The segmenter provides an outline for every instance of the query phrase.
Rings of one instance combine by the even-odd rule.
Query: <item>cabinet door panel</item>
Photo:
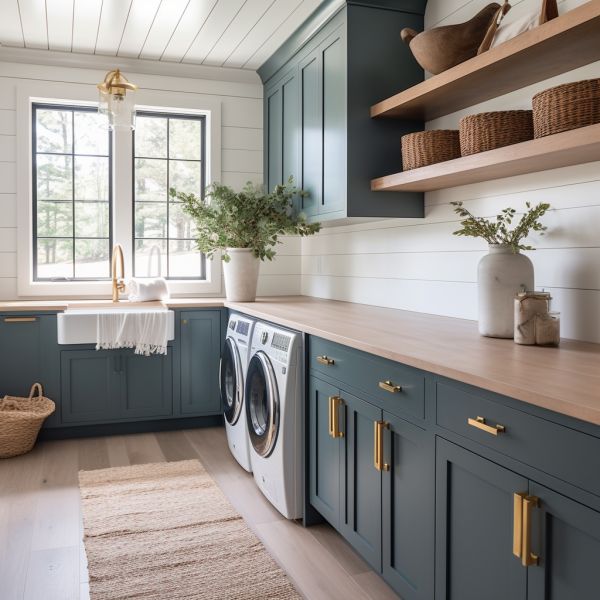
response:
[[[281,89],[282,93],[282,108],[283,114],[282,121],[283,125],[282,138],[282,170],[283,179],[282,183],[286,182],[290,176],[294,178],[295,185],[300,185],[298,164],[299,152],[299,135],[298,76],[296,71],[294,70],[293,74],[287,79],[284,82]]]
[[[319,213],[328,213],[343,210],[346,204],[346,191],[347,187],[346,172],[347,157],[346,150],[346,131],[347,127],[346,118],[346,59],[345,36],[340,32],[327,40],[322,49],[322,93],[323,115],[323,194]]]
[[[120,413],[122,352],[113,351],[75,350],[61,352],[61,379],[62,423],[99,423],[119,419]]]
[[[381,409],[345,392],[342,392],[345,409],[345,439],[342,472],[346,479],[342,483],[343,511],[343,522],[340,529],[346,538],[369,563],[377,570],[381,570],[381,472],[374,467],[374,423],[381,420]]]
[[[302,207],[305,213],[310,216],[318,213],[322,200],[322,142],[321,99],[319,80],[319,65],[318,54],[315,53],[300,65],[301,97],[301,149],[301,187],[310,194],[302,199]]]
[[[529,600],[560,600],[589,599],[598,597],[600,586],[600,513],[540,485],[532,482],[529,492],[540,499],[540,508],[535,510],[534,523],[540,525],[539,532],[533,531],[533,551],[540,556],[539,566],[528,567]]]
[[[166,356],[162,355],[144,356],[136,355],[132,352],[123,352],[122,389],[122,409],[124,417],[142,417],[169,416],[173,413],[172,398],[172,360],[171,349]]]
[[[385,433],[385,442],[384,460],[390,464],[390,470],[383,473],[382,531],[383,535],[383,576],[404,600],[422,600],[433,597],[434,543],[434,467],[433,446],[430,434],[423,430],[385,411],[383,417],[389,428]]]
[[[513,554],[513,493],[527,491],[528,481],[514,473],[449,442],[437,438],[436,476],[436,599],[459,600],[525,600],[527,587],[526,576],[527,571]]]
[[[340,497],[340,440],[332,437],[329,433],[329,397],[339,395],[339,390],[333,386],[316,378],[311,377],[309,387],[309,424],[310,463],[309,467],[310,479],[310,502],[332,526],[339,527]]]
[[[220,312],[214,311],[198,310],[200,311],[188,311],[181,313],[180,355],[181,359],[181,413],[185,415],[193,414],[198,415],[215,415],[221,413],[221,404],[219,392],[218,371],[221,346]]]
[[[268,136],[266,152],[267,152],[267,167],[268,171],[267,176],[268,189],[271,190],[277,185],[282,182],[282,158],[283,150],[282,146],[283,136],[283,127],[282,118],[283,114],[282,101],[282,91],[279,86],[276,89],[269,92],[266,101],[267,105],[266,110]]]

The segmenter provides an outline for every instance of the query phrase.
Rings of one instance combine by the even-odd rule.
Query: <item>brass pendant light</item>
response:
[[[110,129],[121,128],[128,128],[132,130],[135,128],[135,108],[134,97],[137,90],[138,86],[128,81],[118,68],[107,73],[103,81],[96,86],[99,90],[99,106],[98,110],[100,114],[106,114],[108,118],[108,124]]]

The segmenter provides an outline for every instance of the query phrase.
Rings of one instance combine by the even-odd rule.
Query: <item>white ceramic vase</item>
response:
[[[504,245],[490,245],[488,254],[481,259],[478,266],[479,326],[479,333],[484,336],[502,338],[514,338],[514,296],[521,290],[534,290],[534,272],[533,265],[529,258],[518,252],[514,253],[510,246]]]
[[[260,263],[260,259],[256,257],[251,249],[245,248],[228,248],[227,253],[231,259],[227,262],[223,262],[226,294],[227,299],[231,301],[242,302],[251,302],[255,301]]]

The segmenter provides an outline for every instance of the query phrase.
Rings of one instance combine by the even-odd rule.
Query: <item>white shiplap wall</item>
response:
[[[146,89],[165,91],[173,94],[174,103],[179,94],[195,98],[200,109],[204,99],[221,101],[222,109],[222,181],[237,188],[249,180],[262,183],[262,87],[257,76],[256,83],[243,83],[214,79],[198,79],[137,74],[133,71],[127,71],[128,77]],[[94,85],[104,77],[105,71],[87,69],[0,62],[0,300],[17,299],[17,247],[16,116],[16,90],[19,85],[28,82],[64,82],[88,86]],[[287,239],[279,248],[279,255],[275,261],[262,265],[258,292],[265,295],[300,293],[300,242],[296,239]]]
[[[462,200],[467,208],[480,216],[491,216],[507,205],[523,210],[526,202],[550,202],[554,210],[543,219],[549,228],[547,236],[531,238],[537,250],[528,254],[534,262],[537,288],[550,290],[554,299],[553,308],[562,312],[562,333],[564,337],[600,342],[600,162],[427,193],[425,198],[426,218],[421,220],[391,220],[326,229],[314,238],[302,240],[302,293],[309,295],[471,319],[477,316],[476,267],[486,250],[485,242],[451,235],[458,225],[450,201]],[[459,118],[465,114],[512,108],[528,108],[534,92],[565,82],[600,76],[600,62],[587,66],[428,123],[427,128],[457,128]],[[427,27],[465,21],[486,4],[487,0],[429,0],[426,17]],[[542,5],[541,0],[514,0],[510,17],[515,18]],[[584,3],[584,0],[567,0],[559,4],[561,12]]]

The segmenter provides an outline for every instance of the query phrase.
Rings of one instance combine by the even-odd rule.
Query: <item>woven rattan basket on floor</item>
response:
[[[36,383],[32,386],[29,398],[6,396],[0,400],[0,458],[8,458],[29,452],[34,446],[40,429],[45,419],[55,411],[55,402],[43,396],[42,384]]]
[[[403,170],[409,170],[445,161],[460,157],[460,151],[459,134],[458,130],[430,130],[420,132],[412,133],[402,136],[401,140],[402,144],[402,156]]]
[[[561,85],[540,92],[533,97],[533,113],[534,133],[537,138],[600,123],[600,79],[591,79]]]
[[[459,123],[461,155],[465,156],[487,151],[533,139],[533,127],[532,110],[512,110],[510,111],[502,111],[488,112],[466,116],[461,119]]]

